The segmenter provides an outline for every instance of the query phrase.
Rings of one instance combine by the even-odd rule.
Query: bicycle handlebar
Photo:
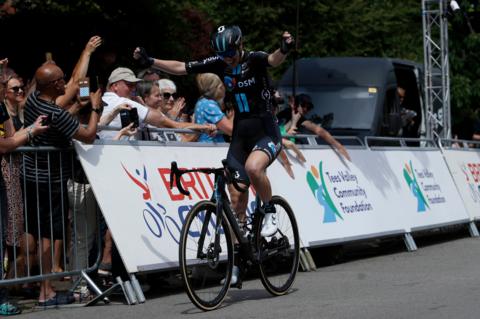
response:
[[[224,167],[222,168],[207,168],[185,169],[179,169],[176,161],[171,162],[170,181],[170,189],[172,189],[174,182],[178,189],[183,195],[190,196],[190,192],[184,189],[181,182],[181,176],[186,173],[193,172],[201,172],[207,174],[213,174],[217,175],[225,173],[228,184],[230,181],[239,192],[246,192],[249,188],[241,188],[238,184],[233,177],[232,179],[230,172],[227,167],[225,159],[222,163]]]

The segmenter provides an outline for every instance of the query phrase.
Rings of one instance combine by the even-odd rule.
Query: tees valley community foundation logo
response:
[[[337,221],[336,219],[337,217],[343,220],[343,218],[337,209],[332,200],[325,185],[325,181],[323,176],[322,161],[319,164],[319,171],[315,166],[311,165],[311,170],[307,172],[306,178],[309,186],[313,194],[319,203],[324,209],[324,216],[323,223],[332,223]]]
[[[340,169],[333,167],[329,170],[324,170],[323,161],[319,162],[318,169],[314,166],[307,172],[306,177],[307,182],[315,198],[324,209],[324,223],[333,223],[337,221],[337,217],[344,221],[344,216],[358,216],[374,212],[374,207],[367,193],[367,188],[364,187],[361,181],[361,176],[354,173],[347,169]]]
[[[417,212],[422,212],[426,211],[426,208],[430,208],[417,180],[413,166],[410,160],[409,164],[405,164],[405,166],[403,170],[403,174],[406,181],[413,195],[413,196],[417,198]]]

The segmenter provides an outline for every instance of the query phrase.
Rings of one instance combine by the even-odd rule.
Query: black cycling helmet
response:
[[[218,55],[229,57],[233,57],[236,53],[240,46],[242,39],[242,33],[240,28],[236,25],[232,26],[227,26],[223,25],[218,27],[216,31],[212,33],[211,38],[211,43],[212,47]]]

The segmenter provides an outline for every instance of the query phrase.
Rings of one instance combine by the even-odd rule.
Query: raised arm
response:
[[[269,64],[273,67],[277,67],[278,66],[285,61],[287,55],[293,47],[295,43],[293,36],[287,31],[285,31],[282,36],[280,48],[275,51],[268,56],[268,60]]]
[[[90,38],[81,54],[80,58],[75,66],[71,77],[66,85],[65,95],[59,96],[56,100],[56,104],[64,108],[68,105],[71,100],[75,97],[79,88],[78,81],[86,77],[90,60],[92,54],[102,43],[102,38],[98,36],[94,36]]]
[[[73,138],[82,142],[89,144],[93,143],[96,137],[97,126],[99,119],[99,113],[98,111],[101,107],[101,98],[102,94],[99,88],[95,93],[90,93],[90,97],[92,106],[92,110],[89,121],[87,127],[80,124],[78,129]]]
[[[167,73],[175,75],[186,75],[187,73],[186,69],[185,62],[173,60],[166,60],[156,59],[149,56],[146,51],[143,47],[137,47],[134,51],[133,56],[135,60],[137,60],[140,65],[145,68],[154,67],[159,69]]]

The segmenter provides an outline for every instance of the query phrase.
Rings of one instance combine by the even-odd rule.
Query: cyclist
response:
[[[235,25],[231,26],[221,25],[211,36],[211,44],[216,54],[201,61],[181,62],[182,61],[156,59],[149,56],[143,48],[137,47],[134,52],[134,58],[145,67],[154,67],[171,74],[180,75],[209,72],[217,74],[223,82],[226,88],[225,104],[234,108],[235,112],[232,138],[227,157],[227,162],[237,182],[247,186],[250,180],[264,204],[265,220],[260,234],[265,237],[273,235],[277,231],[275,208],[270,202],[272,195],[270,182],[266,174],[266,168],[275,160],[281,149],[281,138],[276,119],[271,110],[274,97],[267,72],[268,67],[276,67],[284,61],[288,53],[294,45],[294,40],[290,33],[286,31],[282,34],[280,48],[270,54],[260,51],[245,51],[243,46],[241,29]],[[241,193],[234,190],[230,187],[232,205],[240,222],[245,222],[248,199],[248,192]]]

